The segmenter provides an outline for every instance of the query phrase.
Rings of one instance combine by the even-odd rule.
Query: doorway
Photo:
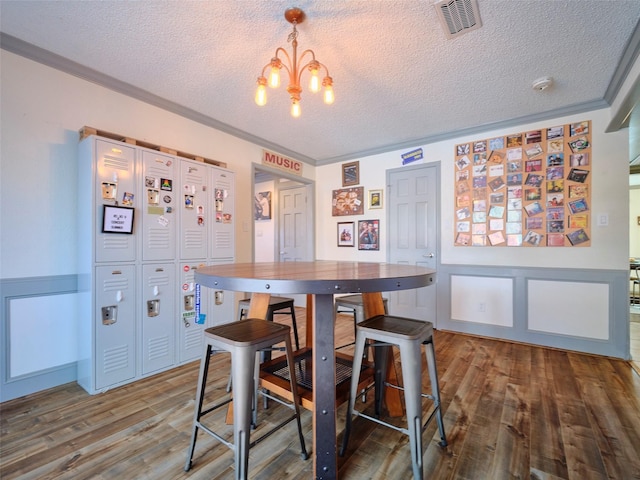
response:
[[[254,262],[307,261],[315,259],[314,237],[314,186],[312,181],[283,172],[254,164],[253,171],[252,191],[254,208],[253,237],[253,258]]]

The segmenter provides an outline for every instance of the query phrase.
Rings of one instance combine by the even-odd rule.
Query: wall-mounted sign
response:
[[[298,175],[302,176],[303,166],[302,162],[285,157],[269,151],[263,150],[262,163],[263,165],[267,165],[276,168]]]
[[[407,152],[401,155],[402,159],[402,165],[405,165],[414,162],[418,160],[423,159],[423,152],[422,148],[419,148],[412,151],[408,152]]]

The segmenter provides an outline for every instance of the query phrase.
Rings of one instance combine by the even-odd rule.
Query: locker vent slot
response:
[[[187,184],[192,184],[196,186],[196,190],[202,190],[199,187],[201,186],[202,178],[196,171],[195,173],[191,174],[191,172],[185,174],[185,179]]]
[[[169,285],[169,277],[166,275],[149,275],[147,283],[148,287],[152,288],[157,285],[159,286],[164,285]]]
[[[203,230],[194,230],[186,229],[184,236],[184,244],[185,248],[189,249],[194,248],[199,248],[204,245]]]
[[[127,249],[129,246],[129,236],[102,234],[103,248],[108,250],[123,249]]]
[[[215,241],[215,243],[216,247],[221,248],[230,248],[232,245],[232,237],[231,232],[216,232]]]
[[[231,183],[226,179],[218,179],[216,183],[215,188],[221,189],[225,189],[230,190],[231,188]]]
[[[186,330],[185,334],[184,339],[185,350],[196,349],[200,349],[202,342],[202,330],[198,329],[192,329],[184,329]]]
[[[148,344],[148,360],[152,361],[159,358],[166,357],[169,355],[169,349],[170,343],[168,337],[163,337],[149,339]]]
[[[163,176],[166,178],[167,174],[171,174],[171,168],[166,166],[163,164],[158,164],[154,163],[147,168],[147,170],[146,174],[150,176]]]
[[[165,249],[170,247],[170,231],[165,228],[151,228],[148,230],[147,247],[150,249]]]
[[[122,290],[127,290],[129,287],[129,283],[128,278],[124,277],[116,279],[105,279],[103,283],[103,292]]]
[[[129,364],[129,357],[128,353],[129,351],[127,345],[124,345],[104,350],[104,359],[103,372],[107,374],[120,369],[126,368]]]
[[[185,272],[184,275],[184,281],[188,283],[191,283],[195,281],[195,269],[193,269],[188,272]]]
[[[130,165],[131,160],[126,158],[122,158],[112,157],[108,155],[103,156],[103,163],[104,167],[109,168],[120,170],[128,170]]]

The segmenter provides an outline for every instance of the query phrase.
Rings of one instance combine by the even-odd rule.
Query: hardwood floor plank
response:
[[[529,457],[531,424],[529,398],[529,386],[510,383],[506,385],[506,391],[498,435],[496,442],[496,451],[488,478],[497,480],[502,479],[524,479],[530,477],[530,466]]]
[[[588,417],[583,396],[573,372],[567,352],[552,351],[553,362],[552,367],[562,435],[564,440],[566,458],[570,477],[581,478],[606,478],[607,474]]]
[[[552,359],[550,357],[551,350],[532,349],[531,386],[530,390],[531,400],[530,466],[532,472],[538,472],[558,478],[568,479],[568,469],[563,440],[561,433],[559,412],[555,394],[555,385],[553,379]]]
[[[640,478],[640,418],[636,402],[629,403],[623,384],[616,382],[612,383],[603,381],[607,374],[611,374],[611,360],[603,362],[587,356],[579,356],[571,355],[570,359],[580,385],[585,404],[589,414],[589,419],[605,466],[610,478]]]
[[[489,480],[523,478],[534,480],[640,479],[640,376],[624,361],[438,331],[434,334],[440,382],[442,405],[449,446],[441,449],[435,421],[424,433],[424,478]],[[4,480],[59,479],[173,479],[177,480],[234,479],[233,452],[202,432],[198,437],[192,470],[183,472],[191,432],[198,364],[198,361],[98,395],[89,395],[73,383],[0,404],[0,477]],[[361,419],[354,421],[349,450],[338,461],[340,479],[404,480],[411,477],[411,463],[407,436]],[[275,478],[307,479],[312,477],[313,462],[301,459],[294,424],[290,424],[250,450],[250,479],[268,480]],[[207,399],[224,394],[229,372],[228,355],[213,356]],[[273,402],[268,410],[259,409],[259,428],[252,435],[257,435],[289,412]],[[348,343],[353,337],[353,320],[345,314],[340,320],[336,344]],[[302,421],[307,447],[311,451],[311,413],[303,410]],[[223,412],[212,420],[219,430],[230,437],[233,426],[225,424]],[[338,407],[338,445],[341,440],[346,405]],[[299,322],[300,338],[305,338],[304,322]],[[305,311],[296,309],[297,318],[305,318]],[[430,387],[426,373],[423,386]]]

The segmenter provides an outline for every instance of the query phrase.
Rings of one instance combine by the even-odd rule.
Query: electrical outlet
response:
[[[481,312],[486,312],[486,304],[484,302],[480,302],[478,305],[478,311]]]

